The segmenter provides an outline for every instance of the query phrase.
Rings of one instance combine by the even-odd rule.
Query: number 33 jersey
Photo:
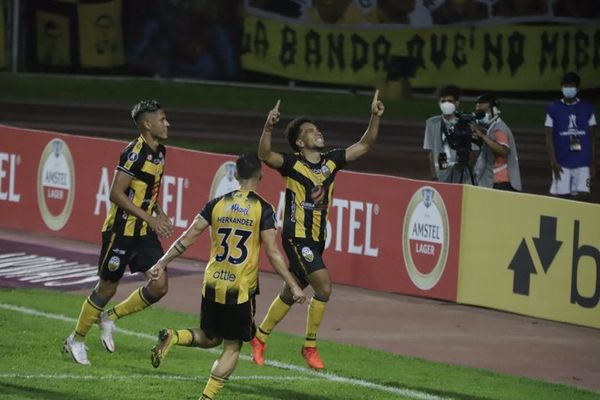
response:
[[[203,297],[218,303],[231,305],[245,303],[257,292],[258,284],[258,268],[261,240],[261,231],[275,228],[276,223],[274,210],[272,206],[255,192],[244,190],[237,190],[209,201],[199,214],[211,225],[211,255],[204,274]]]

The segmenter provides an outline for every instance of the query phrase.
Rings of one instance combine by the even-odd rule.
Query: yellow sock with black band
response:
[[[221,389],[222,389],[227,382],[228,378],[217,377],[217,376],[211,374],[211,375],[208,381],[202,394],[201,399],[213,400]]]
[[[79,341],[83,341],[85,337],[91,328],[97,321],[107,301],[103,301],[96,296],[94,291],[83,303],[76,327],[74,338]]]
[[[114,321],[127,315],[138,312],[148,307],[156,301],[149,295],[147,287],[143,287],[137,289],[129,295],[129,297],[108,311],[108,318]]]
[[[267,340],[269,335],[275,326],[286,316],[292,306],[287,304],[278,296],[277,296],[272,303],[264,319],[258,328],[255,336],[263,343]]]
[[[191,330],[189,329],[182,329],[184,330],[179,330],[175,331],[175,333],[176,339],[175,344],[181,346],[188,346],[186,347],[192,346],[193,342],[193,334]]]
[[[317,333],[324,316],[325,310],[327,306],[327,302],[322,301],[317,299],[313,297],[310,302],[308,309],[307,317],[306,334],[304,345],[304,347],[316,347],[316,341]]]

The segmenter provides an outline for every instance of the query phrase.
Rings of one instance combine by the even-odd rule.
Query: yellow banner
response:
[[[38,10],[36,13],[37,62],[41,64],[51,66],[66,66],[71,65],[70,38],[70,22],[68,17],[44,11]]]
[[[536,317],[600,328],[600,209],[598,205],[532,195],[518,194],[465,186],[463,193],[463,216],[459,268],[458,302],[499,309]]]
[[[600,87],[600,29],[598,25],[556,26],[521,26],[517,25],[478,27],[441,27],[417,29],[407,28],[371,29],[331,28],[258,17],[246,14],[244,18],[244,29],[242,63],[244,69],[281,76],[291,79],[353,85],[375,86],[386,81],[389,60],[391,56],[410,57],[415,60],[416,73],[410,81],[413,87],[436,87],[452,83],[466,89],[515,91],[536,90],[557,90],[561,78],[566,70],[575,70],[582,76],[582,87]]]
[[[84,3],[78,5],[79,28],[80,34],[80,49],[81,65],[84,67],[111,67],[123,65],[125,61],[123,47],[121,4],[121,0],[115,0],[99,3]]]
[[[0,0],[0,69],[4,69],[6,66],[6,57],[5,36],[5,31],[6,27],[5,22],[5,14],[4,1]]]

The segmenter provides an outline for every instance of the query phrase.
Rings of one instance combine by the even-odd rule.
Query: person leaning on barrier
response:
[[[546,141],[550,163],[552,170],[552,183],[549,191],[553,196],[567,197],[580,200],[587,200],[590,193],[590,179],[595,176],[594,149],[594,142],[596,119],[592,105],[576,96],[580,86],[580,78],[575,72],[568,72],[562,77],[561,84],[563,97],[547,106],[545,125],[546,129]]]
[[[512,132],[508,126],[500,117],[500,111],[496,98],[491,95],[482,95],[476,99],[476,111],[485,111],[485,116],[472,125],[473,135],[476,139],[483,141],[481,149],[475,168],[475,174],[479,186],[503,190],[518,191],[522,189],[516,144]]]
[[[449,137],[459,119],[455,113],[460,103],[459,99],[461,92],[457,86],[452,85],[448,85],[439,89],[438,93],[439,105],[442,114],[434,116],[426,120],[423,148],[427,152],[428,162],[432,180],[450,183],[472,183],[471,176],[467,173],[460,173],[455,167],[458,163],[458,159],[457,152],[450,146]]]

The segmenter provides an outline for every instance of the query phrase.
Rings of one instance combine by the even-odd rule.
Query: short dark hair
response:
[[[310,118],[304,116],[293,119],[286,127],[284,133],[290,145],[295,152],[300,150],[296,143],[297,140],[300,133],[300,126],[305,123],[315,123]]]
[[[561,85],[568,84],[575,84],[578,88],[580,85],[581,79],[579,75],[576,73],[571,71],[566,73],[565,74],[561,80]]]
[[[256,152],[248,152],[240,155],[236,161],[237,175],[239,179],[249,179],[259,177],[261,168],[261,162]]]
[[[455,100],[459,100],[459,99],[461,95],[461,91],[459,87],[454,85],[447,85],[438,89],[437,94],[438,92],[438,98],[446,97],[450,96],[454,97]]]
[[[477,97],[476,102],[477,103],[489,103],[491,108],[492,107],[498,107],[499,109],[499,104],[497,99],[494,95],[490,94],[484,94]]]
[[[155,112],[162,108],[159,102],[155,100],[143,100],[134,105],[131,111],[131,116],[135,123],[138,124],[141,117],[144,113]]]

